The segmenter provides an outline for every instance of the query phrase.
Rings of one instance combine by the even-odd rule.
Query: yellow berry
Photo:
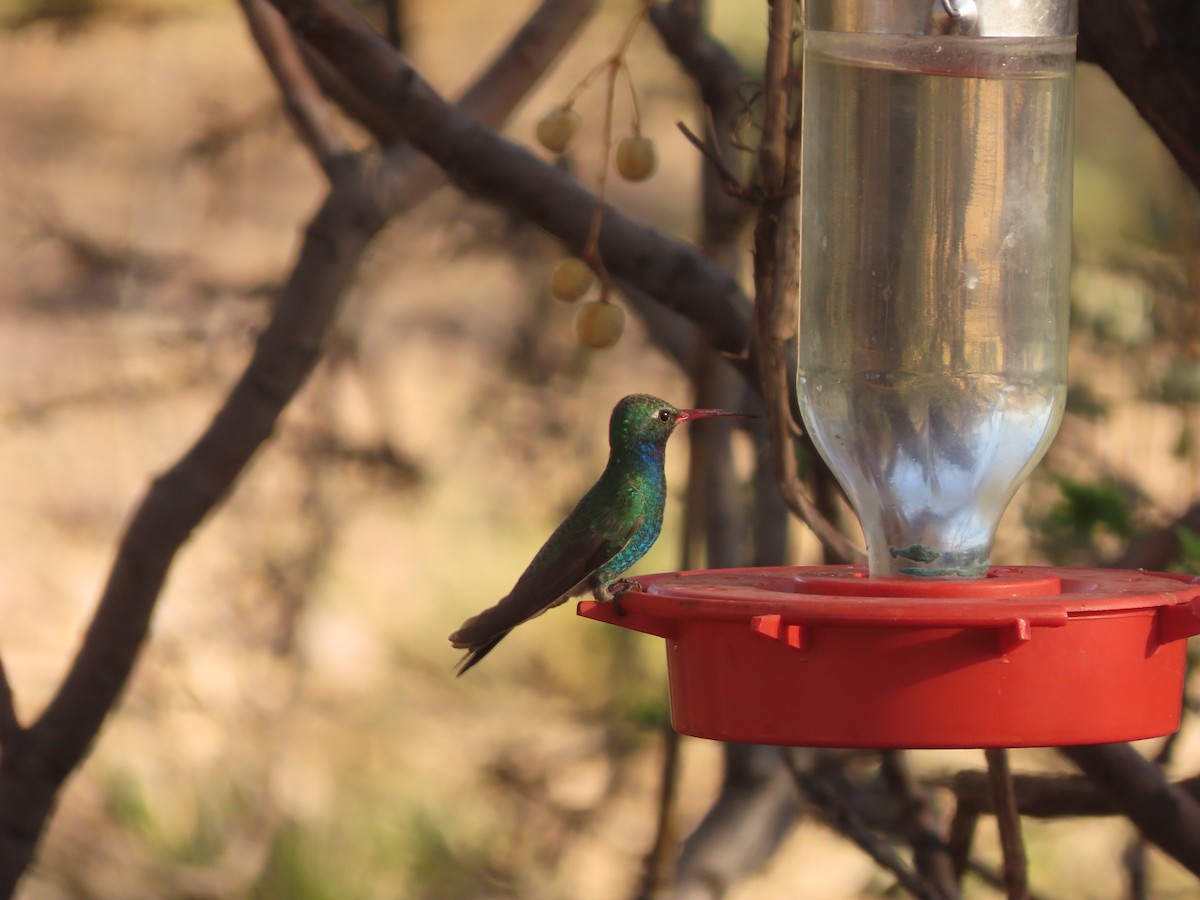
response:
[[[579,299],[590,290],[596,280],[592,269],[582,260],[575,258],[566,258],[559,262],[551,274],[550,289],[553,296],[565,302],[572,302]]]
[[[655,171],[657,164],[657,156],[653,141],[641,135],[635,134],[624,137],[618,145],[616,156],[617,169],[621,176],[630,181],[641,181],[650,177]]]
[[[575,318],[575,328],[578,339],[582,345],[594,349],[606,348],[615,344],[623,332],[625,315],[621,307],[606,300],[589,301],[580,307]]]
[[[539,142],[547,149],[555,153],[562,153],[566,148],[580,127],[581,119],[578,113],[568,108],[558,108],[547,113],[538,123],[536,127],[536,136]]]

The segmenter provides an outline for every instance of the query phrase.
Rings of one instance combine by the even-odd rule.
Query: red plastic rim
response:
[[[1188,577],[1136,571],[999,566],[981,580],[925,578],[869,579],[862,569],[847,567],[781,567],[662,574],[638,579],[642,589],[622,596],[619,611],[607,604],[580,603],[581,615],[666,638],[673,722],[684,733],[726,740],[817,746],[926,747],[1034,746],[1128,740],[1170,733],[1179,725],[1187,637],[1200,632],[1200,586]]]

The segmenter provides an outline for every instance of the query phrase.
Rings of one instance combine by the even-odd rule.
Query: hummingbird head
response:
[[[696,419],[721,416],[744,417],[742,413],[720,409],[680,409],[661,399],[647,394],[633,394],[625,397],[617,403],[610,420],[610,445],[614,450],[639,447],[655,447],[662,448],[679,423]]]

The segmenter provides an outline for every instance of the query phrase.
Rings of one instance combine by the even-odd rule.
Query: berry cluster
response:
[[[553,296],[569,304],[580,300],[599,282],[599,297],[581,305],[575,317],[576,334],[581,344],[595,349],[613,346],[623,333],[625,314],[610,298],[611,284],[599,253],[599,234],[603,211],[608,163],[611,147],[614,91],[618,73],[625,72],[633,99],[632,132],[621,139],[615,153],[615,169],[626,180],[638,182],[648,179],[657,168],[657,153],[653,141],[641,134],[637,99],[625,60],[625,54],[636,30],[648,13],[649,4],[643,4],[626,29],[615,52],[592,70],[561,105],[547,113],[536,125],[536,138],[544,148],[555,154],[565,153],[582,126],[581,116],[573,108],[574,99],[601,73],[607,74],[602,164],[597,178],[597,201],[588,238],[580,258],[565,258],[555,267],[550,280],[550,289]]]

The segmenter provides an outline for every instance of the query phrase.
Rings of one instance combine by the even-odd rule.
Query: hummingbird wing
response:
[[[468,619],[449,637],[453,647],[468,650],[456,669],[459,676],[475,665],[513,628],[564,602],[567,598],[588,588],[588,579],[620,552],[642,525],[642,516],[613,533],[615,529],[604,528],[610,522],[602,521],[595,526],[569,527],[575,523],[569,519],[560,526],[535,557],[508,595],[491,607]]]

